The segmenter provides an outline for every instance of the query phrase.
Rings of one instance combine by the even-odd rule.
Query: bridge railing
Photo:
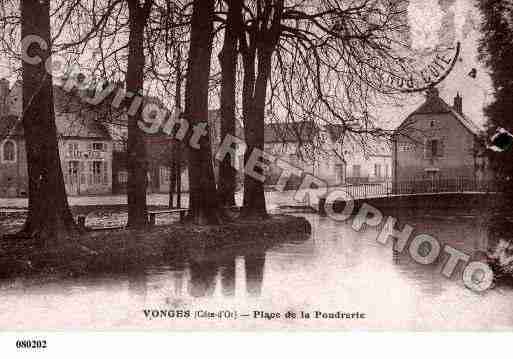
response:
[[[371,183],[351,184],[343,186],[344,191],[348,193],[354,198],[358,199],[363,198],[369,198],[384,197],[396,195],[417,194],[442,193],[452,193],[475,192],[484,193],[499,192],[503,191],[504,184],[497,181],[492,181],[476,180],[465,178],[449,178],[445,179],[428,180],[414,179],[402,181],[395,181],[391,180]]]
[[[473,192],[487,193],[492,192],[499,192],[503,190],[504,184],[495,180],[480,180],[469,178],[458,177],[456,178],[450,178],[429,180],[423,179],[415,179],[404,181],[397,181],[393,183],[391,194],[411,194],[434,193],[450,193]]]

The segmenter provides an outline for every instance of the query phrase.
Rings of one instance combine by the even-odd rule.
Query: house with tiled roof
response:
[[[108,194],[112,192],[112,163],[113,141],[106,127],[101,121],[97,121],[97,114],[87,110],[79,111],[74,107],[61,106],[71,97],[60,88],[55,86],[55,117],[60,157],[67,193],[69,195]],[[1,81],[0,86],[0,94],[9,99],[0,99],[2,115],[0,119],[0,198],[24,196],[28,195],[28,181],[25,140],[21,117],[21,84],[17,83],[9,90],[9,82]]]
[[[393,161],[394,181],[401,182],[419,180],[443,180],[458,179],[480,181],[489,179],[491,174],[488,168],[488,163],[485,153],[485,147],[481,138],[483,130],[477,123],[465,115],[463,109],[463,98],[457,93],[452,106],[443,100],[439,95],[438,89],[432,88],[427,91],[425,100],[417,109],[407,116],[394,132]]]

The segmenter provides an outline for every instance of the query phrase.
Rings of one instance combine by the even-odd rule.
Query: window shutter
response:
[[[108,162],[104,162],[103,164],[104,174],[103,179],[104,185],[107,185],[108,183]]]
[[[80,162],[80,183],[82,184],[86,184],[86,169],[85,162]]]
[[[89,185],[92,185],[93,183],[93,162],[89,162]]]
[[[428,159],[429,157],[428,158],[429,150],[430,150],[429,147],[430,141],[427,139],[425,139],[424,142],[424,159]]]

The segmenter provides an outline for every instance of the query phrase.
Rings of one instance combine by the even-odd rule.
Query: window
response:
[[[95,185],[104,185],[108,184],[108,164],[107,162],[99,161],[92,161],[94,162],[90,162],[90,184]]]
[[[11,140],[7,140],[3,143],[2,148],[2,162],[5,163],[12,163],[16,162],[17,158],[16,157],[16,143]]]
[[[380,178],[381,176],[381,165],[379,164],[375,164],[374,169],[374,173],[375,177],[376,177]]]
[[[79,174],[79,162],[77,161],[69,161],[68,164],[68,171],[65,182],[68,184],[73,186],[78,184]]]
[[[68,143],[68,157],[78,157],[78,153],[79,151],[78,147],[78,143]]]
[[[398,145],[398,151],[401,152],[414,152],[415,150],[415,145],[410,143],[402,143]]]
[[[439,144],[438,140],[431,140],[431,147],[430,145],[431,155],[433,157],[437,157],[439,152]]]
[[[119,171],[118,174],[118,182],[122,184],[126,184],[128,181],[128,172],[126,171]]]
[[[85,185],[86,183],[86,162],[80,162],[80,183],[81,185]]]
[[[171,171],[169,167],[160,166],[160,183],[164,184],[168,184],[170,183]]]
[[[92,146],[93,151],[97,151],[106,152],[107,148],[105,147],[107,147],[105,143],[97,142],[95,143],[93,143]]]
[[[439,157],[443,157],[443,143],[441,140],[437,139],[430,139],[426,141],[425,152],[425,157],[431,159]]]
[[[389,166],[387,163],[385,166],[385,178],[389,178],[390,177]]]

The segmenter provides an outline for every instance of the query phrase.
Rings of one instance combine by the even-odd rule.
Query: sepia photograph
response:
[[[510,332],[513,326],[513,0],[0,0],[0,332],[120,332],[132,333],[235,332]],[[47,337],[16,334],[8,344],[20,352],[46,350]]]

